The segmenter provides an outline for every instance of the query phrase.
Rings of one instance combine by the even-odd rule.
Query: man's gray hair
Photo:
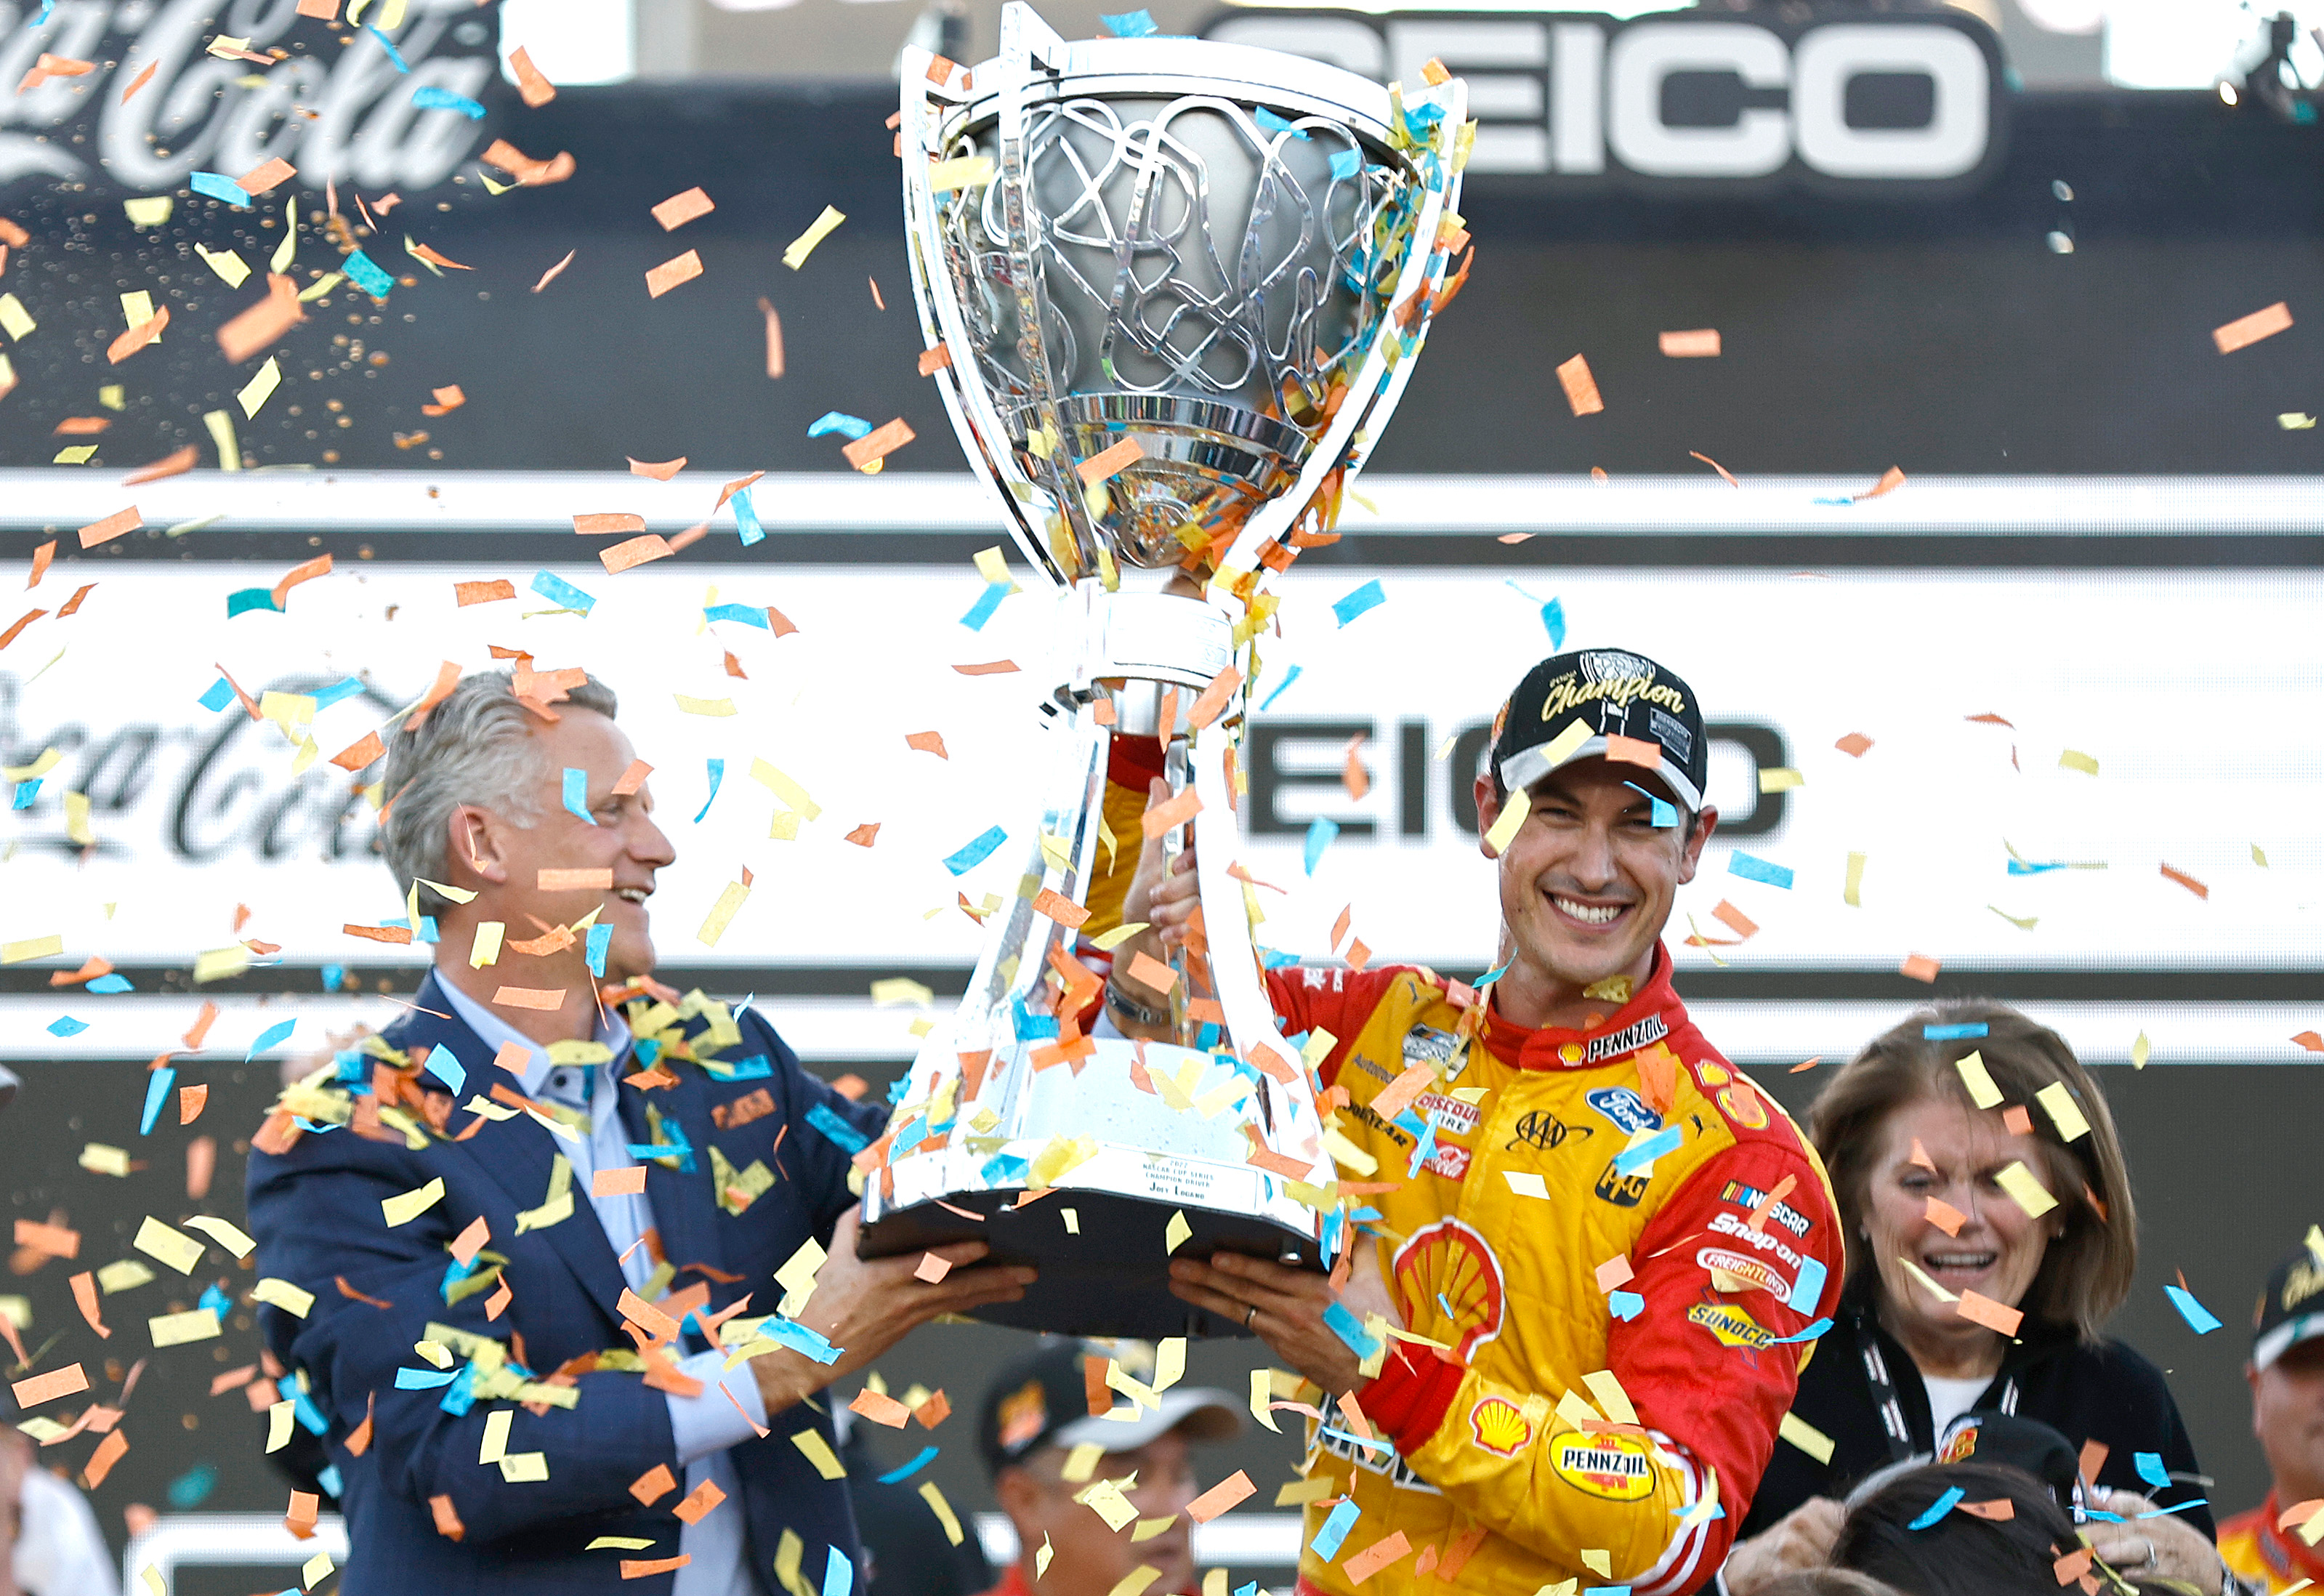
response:
[[[387,863],[405,892],[418,881],[447,881],[448,821],[455,809],[465,804],[481,805],[529,826],[540,818],[534,801],[543,761],[530,733],[540,722],[516,696],[509,671],[487,670],[467,675],[431,710],[416,731],[406,718],[389,739],[383,793],[391,806],[381,836]],[[615,717],[618,701],[613,690],[591,677],[559,703]],[[423,915],[439,915],[451,906],[442,896],[421,885],[418,907]]]

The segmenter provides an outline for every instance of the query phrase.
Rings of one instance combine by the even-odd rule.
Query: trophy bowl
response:
[[[1016,894],[989,914],[978,964],[952,1023],[928,1035],[881,1141],[862,1153],[865,1256],[890,1256],[968,1238],[1042,1272],[1024,1299],[981,1316],[1032,1329],[1129,1336],[1246,1333],[1168,1296],[1168,1256],[1227,1249],[1323,1270],[1351,1233],[1307,1053],[1282,1036],[1269,1008],[1237,859],[1238,749],[1276,572],[1328,534],[1342,492],[1400,395],[1434,311],[1461,284],[1447,267],[1467,236],[1453,208],[1470,136],[1464,86],[1431,63],[1428,83],[1391,87],[1280,52],[1180,38],[1062,40],[1024,4],[1003,9],[1000,55],[973,69],[908,49],[898,125],[909,263],[931,374],[973,467],[994,488],[1014,542],[1054,593],[1056,658],[1043,684],[1057,761]],[[1173,853],[1193,835],[1204,945],[1174,952],[1169,1036],[1130,1040],[1090,1019],[1105,958],[1075,938],[1102,847],[1110,871],[1144,838],[1111,836],[1102,817],[1111,739],[1158,736],[1181,820],[1157,833]],[[1124,590],[1124,568],[1177,568],[1176,592]]]

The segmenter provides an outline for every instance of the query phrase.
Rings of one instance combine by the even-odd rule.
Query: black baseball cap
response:
[[[1974,1409],[1953,1419],[1938,1437],[1933,1455],[1924,1454],[1887,1465],[1855,1486],[1846,1501],[1851,1508],[1902,1474],[1932,1462],[1940,1465],[1969,1462],[2006,1465],[2033,1477],[2077,1523],[2083,1519],[2079,1453],[2064,1435],[2050,1425],[2021,1416]]]
[[[1692,691],[1683,680],[1646,656],[1618,649],[1596,649],[1563,653],[1541,661],[1526,674],[1502,707],[1493,725],[1492,765],[1506,790],[1524,790],[1565,763],[1594,757],[1635,763],[1660,777],[1674,799],[1691,813],[1703,807],[1708,753],[1703,722]]]
[[[1034,1350],[1002,1368],[987,1391],[979,1414],[977,1440],[989,1471],[996,1474],[1046,1446],[1073,1447],[1093,1443],[1108,1453],[1129,1452],[1183,1425],[1196,1441],[1231,1440],[1240,1430],[1240,1413],[1230,1394],[1214,1388],[1176,1386],[1160,1393],[1158,1407],[1139,1407],[1135,1420],[1116,1420],[1092,1414],[1084,1360],[1121,1359],[1126,1372],[1142,1379],[1153,1372],[1150,1357],[1138,1358],[1132,1342],[1106,1347],[1069,1337],[1044,1336]],[[1111,1407],[1126,1401],[1110,1389],[1103,1393]]]
[[[2252,1362],[2256,1369],[2266,1370],[2293,1346],[2324,1335],[2324,1250],[2319,1250],[2317,1232],[2311,1230],[2309,1241],[2280,1260],[2271,1271],[2255,1310]]]

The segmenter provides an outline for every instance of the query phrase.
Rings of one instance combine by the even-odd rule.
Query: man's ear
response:
[[[1501,800],[1489,776],[1480,775],[1475,779],[1473,792],[1478,818],[1479,847],[1480,853],[1489,860],[1498,859],[1483,840],[1500,816]]]
[[[504,823],[490,810],[476,805],[457,805],[447,817],[446,857],[448,884],[472,887],[504,885],[510,878]]]
[[[1041,1493],[1040,1487],[1024,1469],[1004,1468],[994,1480],[993,1490],[997,1504],[1013,1523],[1023,1526],[1035,1520]]]
[[[1677,880],[1682,885],[1690,882],[1695,878],[1702,853],[1718,823],[1720,812],[1714,807],[1707,807],[1697,812],[1692,830],[1683,844],[1683,854]]]

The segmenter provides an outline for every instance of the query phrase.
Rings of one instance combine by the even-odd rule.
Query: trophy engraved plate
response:
[[[1225,1248],[1322,1270],[1345,1233],[1309,1063],[1276,1026],[1237,867],[1237,753],[1273,597],[1265,586],[1305,548],[1328,541],[1342,493],[1398,400],[1432,318],[1465,276],[1448,270],[1467,238],[1455,209],[1471,127],[1460,79],[1390,87],[1273,51],[1181,39],[1063,40],[1021,3],[1003,8],[1000,55],[972,69],[908,49],[899,122],[907,234],[917,306],[940,393],[973,466],[996,491],[1013,540],[1056,595],[1055,657],[1043,687],[1055,761],[1016,894],[988,916],[979,961],[951,1025],[928,1035],[884,1137],[863,1153],[863,1252],[885,1257],[971,1237],[1041,1273],[1025,1297],[981,1316],[1025,1328],[1102,1335],[1248,1334],[1168,1295],[1169,1238],[1197,1257]],[[1102,978],[1077,956],[1075,930],[1035,903],[1084,905],[1098,873],[1127,871],[1143,836],[1105,834],[1102,802],[1113,736],[1160,738],[1175,803],[1191,791],[1195,812],[1162,839],[1174,857],[1193,833],[1203,930],[1199,946],[1174,950],[1169,1039],[1134,1042],[1097,1027]]]

